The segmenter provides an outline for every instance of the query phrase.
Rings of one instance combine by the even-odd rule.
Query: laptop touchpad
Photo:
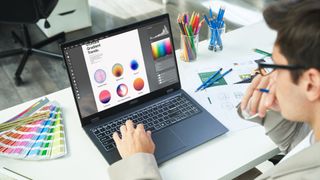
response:
[[[152,138],[153,138],[154,141],[156,146],[155,155],[157,159],[160,159],[171,154],[180,149],[184,148],[185,146],[178,136],[169,128],[167,128],[160,132],[153,134]]]

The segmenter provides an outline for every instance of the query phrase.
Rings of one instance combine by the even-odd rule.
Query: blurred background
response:
[[[229,32],[244,26],[247,26],[263,20],[262,13],[263,8],[275,0],[216,0],[212,1],[200,0],[88,0],[60,0],[48,18],[51,27],[48,29],[44,28],[44,20],[41,20],[37,23],[32,23],[26,24],[30,34],[31,43],[36,42],[52,36],[62,31],[66,32],[65,40],[69,41],[112,29],[118,27],[165,13],[169,13],[173,32],[175,49],[179,49],[179,30],[176,21],[178,15],[186,11],[190,14],[194,11],[203,14],[209,14],[208,8],[211,7],[216,15],[219,7],[224,6],[226,10],[224,18],[226,23],[226,31]],[[17,86],[15,78],[15,72],[21,60],[21,55],[0,58],[0,110],[4,109],[41,96],[66,88],[70,86],[63,60],[43,56],[31,55],[28,59],[21,75],[22,83]],[[21,27],[18,23],[1,22],[0,16],[0,52],[20,47],[21,46],[14,37],[13,31],[19,36]],[[55,41],[41,48],[61,55],[61,53],[58,45],[59,41]],[[207,39],[207,26],[201,29],[200,37],[200,41]]]

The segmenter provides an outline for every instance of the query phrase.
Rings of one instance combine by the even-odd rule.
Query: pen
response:
[[[251,83],[251,82],[255,76],[256,76],[260,73],[254,73],[256,74],[252,75],[248,78],[246,78],[242,80],[235,83],[233,84],[238,84],[247,83]]]
[[[270,92],[269,89],[261,88],[259,88],[255,89],[263,93],[269,93]]]
[[[201,90],[203,90],[210,86],[221,79],[222,78],[233,70],[232,69],[231,67],[230,69],[221,75],[216,79],[212,81],[212,82],[205,85]]]
[[[273,55],[272,54],[256,48],[254,49],[253,50],[253,51],[258,53],[269,57]]]
[[[221,68],[213,74],[204,82],[194,91],[196,92],[198,91],[209,82],[217,75],[222,71],[222,68]]]
[[[2,168],[10,172],[22,177],[29,180],[33,180],[32,179],[21,174],[9,169],[5,167]]]
[[[249,77],[250,78],[246,78],[240,81],[233,83],[236,84],[249,83],[251,83],[253,78]]]

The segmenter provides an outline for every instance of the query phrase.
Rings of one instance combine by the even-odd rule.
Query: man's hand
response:
[[[276,111],[280,111],[275,94],[275,85],[274,80],[271,79],[270,74],[269,76],[265,76],[257,75],[253,80],[251,84],[248,88],[241,102],[241,107],[242,111],[246,110],[249,111],[250,115],[253,115],[258,113],[259,117],[264,118],[267,110],[268,109],[272,109]],[[269,93],[263,93],[257,90],[257,89],[261,89],[259,88],[264,88],[269,89]]]
[[[143,125],[139,123],[135,129],[132,120],[127,120],[125,124],[120,127],[120,130],[122,138],[121,139],[116,131],[113,135],[113,138],[115,142],[120,155],[123,159],[140,152],[153,154],[155,150],[155,145],[151,137],[151,131],[146,132]]]

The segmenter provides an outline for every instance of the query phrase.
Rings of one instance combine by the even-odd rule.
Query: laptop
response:
[[[225,133],[229,130],[218,121],[185,92],[181,88],[169,18],[168,14],[159,16],[139,22],[64,44],[61,46],[79,115],[83,129],[110,165],[121,159],[112,137],[113,132],[119,132],[119,128],[126,120],[130,119],[136,124],[143,123],[146,130],[151,130],[156,147],[155,155],[158,165],[209,140]]]

